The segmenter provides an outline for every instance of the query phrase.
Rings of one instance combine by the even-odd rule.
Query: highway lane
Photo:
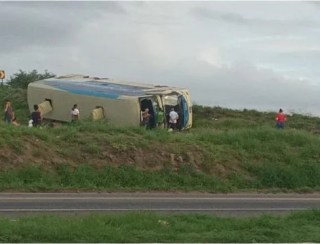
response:
[[[150,193],[0,193],[0,215],[20,215],[40,213],[76,214],[87,213],[99,213],[97,212],[111,213],[135,211],[150,211],[166,213],[208,213],[220,216],[243,216],[258,215],[266,213],[273,214],[285,214],[294,211],[298,211],[310,209],[320,209],[320,194],[220,194],[198,193],[157,193],[154,192]]]

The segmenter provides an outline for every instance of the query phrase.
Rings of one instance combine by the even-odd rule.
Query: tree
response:
[[[19,72],[14,74],[12,77],[11,75],[7,83],[10,86],[16,88],[21,88],[26,89],[29,83],[39,80],[44,79],[55,77],[56,75],[47,71],[47,70],[42,74],[38,73],[38,71],[37,70],[33,70],[30,72],[29,73],[21,70],[19,70]]]

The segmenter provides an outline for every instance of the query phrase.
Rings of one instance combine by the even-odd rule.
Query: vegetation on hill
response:
[[[10,219],[4,219],[0,218],[0,241],[8,243],[18,242],[31,243],[128,243],[307,243],[319,243],[320,239],[319,224],[320,226],[320,210],[309,211],[294,213],[287,216],[267,216],[240,218],[230,218],[196,214],[185,215],[181,214],[170,215],[166,214],[142,213],[137,212],[131,213],[79,216],[43,215],[39,216]]]
[[[45,79],[54,77],[55,75],[45,70],[44,73],[40,73],[36,70],[33,70],[29,72],[26,72],[22,70],[18,70],[20,71],[16,73],[11,76],[7,82],[7,84],[11,87],[15,88],[19,88],[26,89],[29,83],[33,82],[37,80]]]
[[[55,127],[28,128],[29,113],[26,98],[26,89],[7,85],[0,88],[0,100],[11,99],[21,127],[14,127],[0,122],[0,190],[51,190],[72,189],[95,190],[195,190],[215,192],[274,190],[316,191],[320,189],[320,141],[318,133],[320,122],[320,118],[294,114],[290,116],[284,130],[275,130],[274,113],[251,110],[234,110],[218,107],[194,106],[194,125],[192,129],[176,133],[169,133],[165,130],[145,130],[141,128],[117,128],[103,121],[98,122],[84,121],[74,124],[65,123]]]

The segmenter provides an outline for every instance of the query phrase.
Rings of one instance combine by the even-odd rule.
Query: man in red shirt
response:
[[[277,128],[282,129],[284,128],[284,124],[286,120],[286,115],[284,114],[282,109],[280,109],[276,116],[276,124]]]

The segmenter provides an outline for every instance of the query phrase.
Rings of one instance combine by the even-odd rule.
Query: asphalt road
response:
[[[101,212],[108,213],[112,213],[134,211],[152,211],[164,213],[208,213],[220,216],[243,216],[258,215],[266,213],[273,214],[285,214],[294,211],[298,211],[310,209],[320,209],[320,194],[220,194],[198,193],[0,193],[0,215],[20,215],[46,213],[72,214],[93,213]]]

